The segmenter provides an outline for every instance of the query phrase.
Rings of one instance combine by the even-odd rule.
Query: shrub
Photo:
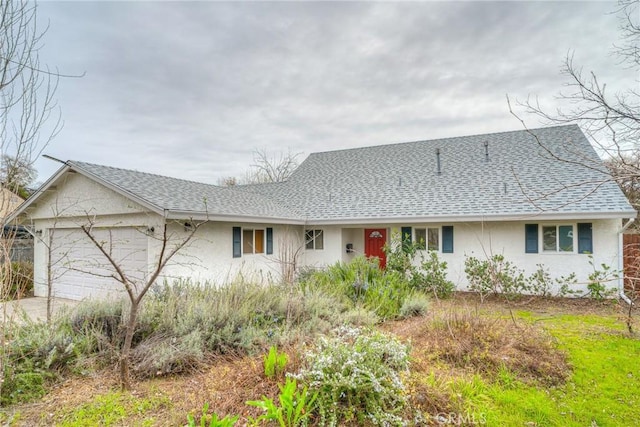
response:
[[[387,258],[387,270],[394,271],[400,274],[409,281],[410,285],[415,289],[428,293],[432,293],[439,298],[446,298],[450,297],[455,289],[455,285],[447,279],[447,263],[440,260],[436,251],[427,251],[428,255],[425,259],[424,242],[412,242],[408,238],[401,241],[398,235],[394,234],[392,237],[392,244],[384,247]],[[419,254],[421,260],[418,266],[416,264],[416,258]]]
[[[413,337],[420,345],[420,349],[429,355],[429,360],[440,360],[463,369],[469,369],[496,380],[505,369],[516,374],[519,380],[539,382],[546,385],[556,385],[564,382],[568,376],[569,367],[565,354],[558,350],[555,340],[545,331],[523,322],[510,319],[486,317],[470,310],[445,314],[438,317],[431,322],[425,323]]]
[[[305,366],[295,377],[308,384],[311,391],[318,393],[316,404],[320,419],[320,424],[333,426],[353,422],[361,424],[367,421],[377,425],[402,424],[400,414],[407,402],[400,374],[408,370],[408,349],[395,338],[376,332],[366,333],[359,329],[343,327],[334,331],[333,337],[320,338],[316,348],[305,355]]]
[[[4,264],[0,267],[3,270],[8,267],[12,270],[0,272],[0,276],[6,280],[6,283],[2,283],[2,297],[8,300],[18,299],[33,293],[34,282],[33,273],[33,263],[29,262],[12,262],[8,265]]]
[[[171,285],[167,283],[153,287],[141,306],[131,354],[132,370],[142,377],[146,377],[183,372],[196,368],[213,354],[253,354],[267,350],[271,345],[287,345],[328,331],[352,317],[346,314],[346,306],[334,297],[320,292],[276,285],[267,286],[238,282],[223,286],[178,281]],[[123,324],[127,311],[127,301],[102,301],[81,303],[68,321],[75,334],[84,338],[86,348],[82,351],[108,363],[115,361],[123,341]]]
[[[250,419],[253,425],[257,425],[263,421],[275,421],[280,427],[289,427],[306,426],[318,393],[309,395],[307,387],[299,388],[295,379],[291,378],[287,378],[284,385],[279,385],[280,393],[278,397],[279,405],[272,400],[263,395],[261,400],[247,401],[247,405],[258,407],[265,412],[255,419]]]
[[[349,263],[338,262],[321,271],[317,271],[308,278],[306,282],[301,283],[301,287],[306,290],[319,290],[334,296],[352,307],[361,307],[371,311],[382,320],[399,317],[400,309],[406,298],[410,297],[414,291],[404,274],[391,269],[383,270],[379,268],[377,259],[369,259],[362,256],[356,258]]]
[[[277,347],[275,346],[271,346],[267,355],[265,355],[263,359],[265,377],[269,378],[273,378],[284,374],[285,368],[288,361],[288,355],[284,352],[278,352]]]
[[[542,264],[537,264],[537,268],[535,272],[530,275],[527,279],[527,290],[530,294],[545,297],[555,296],[562,297],[575,294],[579,291],[572,290],[572,286],[576,284],[577,282],[575,273],[557,278],[552,280],[547,268],[546,270]],[[554,293],[554,288],[557,284],[557,289]]]
[[[405,299],[400,309],[400,314],[402,318],[407,318],[417,316],[421,316],[426,314],[428,309],[429,302],[428,298],[424,294],[416,292],[409,297]]]
[[[588,295],[592,298],[600,301],[611,297],[615,294],[616,290],[615,288],[607,287],[606,284],[619,278],[619,273],[611,268],[611,267],[603,263],[600,266],[601,269],[596,268],[592,256],[590,256],[589,264],[592,266],[593,272],[589,274],[587,287],[588,291]]]
[[[469,284],[471,290],[479,293],[482,298],[489,294],[500,295],[508,299],[526,292],[528,290],[523,271],[516,268],[514,264],[505,260],[504,256],[497,254],[485,260],[480,260],[474,257],[466,257],[465,262],[465,271]]]
[[[4,330],[5,334],[5,347],[3,373],[0,401],[2,405],[27,401],[43,396],[46,384],[57,378],[59,373],[70,368],[82,349],[87,347],[83,336],[75,336],[72,332],[69,324],[57,318],[50,326],[44,323],[30,322],[20,325],[14,324]]]
[[[426,293],[432,293],[438,298],[446,298],[450,297],[455,289],[455,285],[447,279],[446,273],[447,267],[447,263],[439,259],[437,252],[433,251],[429,251],[427,260],[423,257],[420,270],[413,271],[412,283],[414,287]]]

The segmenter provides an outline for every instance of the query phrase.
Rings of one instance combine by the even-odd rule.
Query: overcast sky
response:
[[[64,160],[77,160],[215,183],[221,176],[242,176],[251,164],[253,150],[302,153],[301,160],[312,152],[425,139],[521,129],[520,123],[509,113],[505,95],[524,100],[528,95],[539,96],[546,107],[554,108],[554,96],[566,81],[559,71],[567,52],[574,52],[574,61],[609,83],[610,90],[634,85],[635,71],[617,67],[610,51],[619,36],[615,2],[437,2],[412,3],[258,2],[54,2],[39,3],[39,24],[49,23],[40,60],[63,74],[84,75],[80,78],[63,78],[56,93],[65,127],[44,152]],[[37,161],[40,182],[46,180],[60,165],[43,159]],[[528,126],[539,126],[538,118],[528,117]]]

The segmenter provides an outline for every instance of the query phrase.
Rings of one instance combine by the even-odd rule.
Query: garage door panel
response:
[[[55,297],[75,299],[94,298],[102,298],[116,296],[124,291],[123,286],[112,277],[117,275],[115,268],[81,229],[56,229],[50,231],[51,235],[53,286]],[[133,227],[123,227],[108,229],[95,229],[92,233],[96,240],[102,245],[129,278],[134,281],[143,281],[147,274],[147,237],[144,233]]]

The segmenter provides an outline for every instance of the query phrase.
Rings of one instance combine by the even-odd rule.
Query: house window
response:
[[[427,232],[425,228],[416,228],[415,231],[415,238],[417,246],[417,249],[424,250],[426,249],[427,241]]]
[[[233,257],[236,258],[241,257],[242,254],[260,254],[265,253],[265,246],[268,255],[273,253],[273,228],[259,229],[252,229],[237,227],[233,227],[232,241],[233,251]]]
[[[429,228],[427,229],[428,241],[428,250],[433,251],[437,251],[440,249],[439,244],[439,228]]]
[[[431,251],[440,251],[440,228],[415,228],[415,236],[417,244],[417,248],[423,250],[427,249]]]
[[[572,225],[545,226],[542,227],[543,251],[548,252],[573,252],[574,244],[574,233]]]
[[[323,230],[305,230],[305,248],[309,250],[320,250],[324,249],[323,234]]]
[[[258,229],[257,230],[251,229],[243,229],[243,235],[242,242],[243,254],[255,254],[264,253],[264,230]]]

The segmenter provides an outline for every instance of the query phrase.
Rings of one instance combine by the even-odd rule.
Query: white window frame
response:
[[[424,247],[421,245],[418,250],[441,252],[442,239],[441,238],[441,226],[426,226],[424,227],[413,227],[413,241],[420,245],[421,244],[417,236],[417,230],[424,230],[425,239],[424,243]],[[433,249],[429,247],[429,230],[435,230],[437,233],[437,248]]]
[[[305,229],[305,250],[324,250],[324,229]],[[319,240],[321,243],[321,247],[317,248]],[[312,236],[309,237],[311,232]]]
[[[540,253],[553,254],[573,254],[577,252],[577,224],[573,223],[556,223],[554,224],[539,224],[540,237],[539,242],[541,250]],[[572,246],[571,250],[562,250],[560,246],[560,227],[571,227]],[[545,249],[545,228],[551,228],[555,228],[555,249]]]

